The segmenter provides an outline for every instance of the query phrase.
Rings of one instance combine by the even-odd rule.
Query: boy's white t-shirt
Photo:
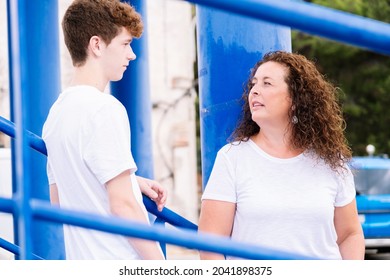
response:
[[[147,219],[147,212],[142,201],[142,195],[135,176],[136,166],[131,153],[130,128],[125,107],[114,97],[89,86],[76,86],[67,89],[61,94],[51,108],[47,119],[44,125],[42,137],[46,145],[48,153],[48,161],[47,168],[49,184],[56,184],[58,188],[60,204],[62,208],[102,215],[106,216],[110,215],[108,198],[105,183],[126,170],[130,170],[131,174],[132,190]],[[79,227],[64,225],[64,234],[66,255],[66,259],[141,259],[126,237]]]
[[[283,159],[272,157],[259,148],[253,141],[249,141],[225,145],[218,153],[209,179],[203,194],[202,199],[216,200],[236,203],[236,210],[231,238],[236,241],[255,244],[267,248],[299,255],[322,259],[342,259],[336,242],[337,236],[334,225],[334,213],[335,207],[342,207],[352,202],[356,194],[354,186],[353,176],[348,166],[343,174],[338,174],[330,169],[323,161],[318,159],[308,152],[289,159]]]

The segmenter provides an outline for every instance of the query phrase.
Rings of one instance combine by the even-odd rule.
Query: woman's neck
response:
[[[275,157],[280,158],[291,158],[297,156],[303,152],[303,149],[299,149],[295,148],[291,145],[291,133],[285,132],[278,132],[276,131],[267,133],[261,130],[259,133],[251,137],[251,140],[256,144],[264,151],[268,154]]]

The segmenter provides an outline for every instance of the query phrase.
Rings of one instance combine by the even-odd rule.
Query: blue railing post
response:
[[[161,218],[157,217],[154,222],[154,225],[159,226],[165,227],[165,220]],[[164,256],[165,256],[166,259],[166,256],[167,252],[166,251],[166,243],[161,241],[159,242],[161,243],[159,243]]]
[[[151,108],[149,83],[148,47],[146,21],[147,23],[146,1],[138,0],[130,2],[142,16],[145,28],[142,37],[133,41],[131,45],[137,57],[136,60],[131,62],[121,81],[111,83],[111,90],[113,95],[117,97],[126,108],[128,113],[131,127],[131,146],[134,159],[138,167],[137,175],[149,178],[154,178],[153,163],[151,126]]]
[[[24,0],[8,0],[9,28],[10,40],[9,40],[11,107],[11,118],[17,125],[29,130],[39,135],[41,134],[42,127],[51,106],[60,92],[60,72],[58,22],[58,5],[57,0],[28,1]],[[18,177],[13,176],[15,197],[22,200],[24,204],[24,209],[18,208],[17,212],[23,210],[25,227],[28,232],[27,236],[23,237],[16,235],[15,239],[17,243],[21,237],[28,246],[24,255],[22,249],[22,258],[31,258],[31,251],[47,259],[64,259],[64,254],[62,232],[62,227],[51,225],[45,222],[36,222],[30,223],[29,208],[28,204],[30,197],[49,200],[49,191],[46,173],[46,157],[38,153],[32,153],[30,149],[23,149],[23,155],[19,155],[21,152],[18,141],[26,141],[18,135],[13,152],[13,168]],[[14,224],[16,232],[22,233],[19,227],[23,227],[20,217],[19,222]],[[21,157],[23,157],[23,172],[16,171],[22,166]],[[24,185],[24,192],[20,191]]]
[[[26,1],[21,0],[15,1],[8,0],[7,4],[9,40],[10,83],[11,103],[11,116],[15,121],[17,125],[15,131],[16,140],[12,143],[13,181],[14,185],[13,198],[15,201],[16,209],[13,214],[14,218],[14,222],[15,242],[21,245],[20,256],[23,259],[32,259],[31,221],[31,210],[28,203],[30,198],[30,188],[29,181],[30,175],[27,163],[29,159],[29,151],[27,144],[27,140],[25,136],[24,129],[26,122],[25,106],[26,100],[22,95],[23,88],[28,85],[27,69],[22,62],[27,59],[25,50],[26,40],[25,7]]]
[[[281,49],[291,51],[291,33],[290,28],[278,26],[226,12],[204,7],[197,6],[198,67],[199,73],[201,141],[203,185],[207,182],[218,149],[224,145],[235,127],[239,116],[241,96],[244,84],[249,76],[250,70],[259,59],[268,51]]]

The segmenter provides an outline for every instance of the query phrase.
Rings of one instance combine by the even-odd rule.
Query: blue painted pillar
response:
[[[240,111],[240,102],[244,85],[248,78],[252,67],[268,51],[281,49],[291,51],[291,33],[290,28],[279,26],[206,7],[197,6],[197,27],[199,83],[200,99],[199,97],[201,138],[203,187],[205,187],[213,166],[217,151],[224,145],[236,126]]]
[[[23,119],[23,128],[31,131],[37,135],[41,135],[42,127],[51,106],[56,99],[60,91],[60,72],[58,10],[58,2],[54,0],[29,1],[25,0],[8,0],[9,45],[10,71],[11,118],[18,126]],[[28,203],[28,196],[39,199],[49,200],[49,190],[46,172],[46,157],[41,154],[30,149],[25,149],[23,168],[23,186],[17,184],[18,180],[13,176],[14,182],[13,188],[16,195],[20,194],[20,189],[24,186],[29,188],[24,192],[23,197]],[[64,259],[62,227],[39,221],[31,221],[31,232],[27,232],[26,238],[30,238],[32,252],[45,259]],[[13,144],[13,166],[14,174],[20,164],[15,157],[15,148]],[[15,232],[18,233],[19,224],[15,222]],[[15,69],[19,69],[20,77],[15,76]],[[15,240],[18,244],[20,236],[15,233]],[[14,102],[20,98],[21,107]],[[15,36],[13,30],[20,30]]]
[[[30,158],[30,154],[27,145],[27,138],[23,132],[25,128],[26,120],[26,98],[23,98],[22,93],[23,88],[28,82],[25,65],[21,63],[26,57],[25,49],[21,47],[25,44],[25,36],[26,28],[24,12],[25,1],[8,1],[7,4],[9,41],[9,62],[11,105],[11,119],[15,122],[16,130],[15,132],[16,140],[11,142],[12,146],[12,163],[13,199],[16,206],[13,213],[14,229],[14,239],[15,243],[21,246],[20,252],[20,256],[15,259],[32,259],[32,249],[31,230],[31,210],[28,203],[31,187],[29,183],[30,175],[29,169],[25,168]]]
[[[137,175],[149,178],[154,178],[152,144],[151,121],[151,109],[149,79],[148,48],[147,35],[147,23],[146,0],[138,0],[130,2],[142,16],[145,28],[143,34],[140,39],[135,39],[131,45],[137,58],[131,62],[121,81],[111,83],[111,93],[126,107],[129,118],[131,129],[131,147],[134,158],[138,168]]]

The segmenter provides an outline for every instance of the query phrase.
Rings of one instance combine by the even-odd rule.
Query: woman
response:
[[[363,233],[357,214],[353,176],[347,164],[351,156],[351,151],[347,144],[344,134],[345,123],[337,100],[337,90],[333,85],[326,81],[313,64],[303,56],[281,51],[267,53],[255,66],[243,94],[244,101],[242,119],[233,134],[233,142],[226,145],[219,151],[203,196],[199,226],[200,231],[228,236],[235,240],[315,258],[326,259],[363,259],[365,250]],[[225,257],[213,253],[201,252],[201,259],[222,259]]]

